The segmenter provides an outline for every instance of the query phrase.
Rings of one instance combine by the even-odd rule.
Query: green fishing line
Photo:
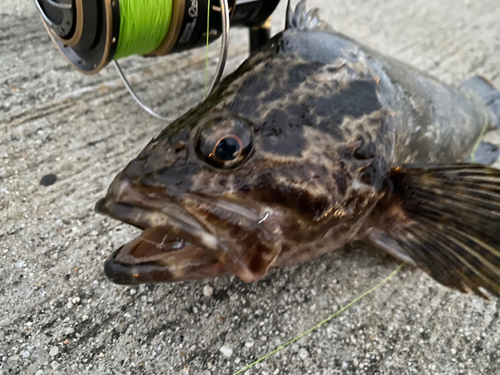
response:
[[[475,163],[475,155],[479,146],[483,139],[487,131],[489,126],[489,122],[486,121],[478,138],[472,150],[470,158],[472,163]]]
[[[242,373],[273,355],[307,335],[324,325],[334,318],[342,313],[356,303],[382,286],[390,280],[393,276],[397,274],[404,265],[404,262],[395,270],[378,284],[372,288],[355,299],[338,311],[321,322],[305,332],[284,344],[256,361],[245,367],[233,374],[233,375],[237,375]]]
[[[119,0],[120,16],[120,31],[117,49],[114,58],[115,60],[132,55],[143,55],[151,52],[158,47],[165,38],[169,30],[172,14],[173,0]]]
[[[210,28],[210,0],[208,0],[207,9],[207,16],[206,45],[206,49],[205,70],[205,97],[207,97],[208,93],[208,77],[209,57],[209,52],[210,34],[209,36]]]

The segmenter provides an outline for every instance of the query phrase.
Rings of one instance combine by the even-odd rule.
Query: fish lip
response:
[[[140,284],[141,280],[130,276],[130,272],[122,271],[131,265],[121,263],[115,260],[117,256],[122,250],[125,245],[122,245],[112,253],[104,263],[104,273],[108,279],[112,282],[116,284],[123,285],[135,285]]]
[[[205,229],[193,215],[183,208],[181,204],[171,199],[162,196],[162,200],[151,198],[146,198],[139,192],[133,186],[130,182],[121,180],[115,183],[111,186],[106,197],[99,200],[96,204],[95,210],[99,213],[104,214],[128,224],[132,225],[143,230],[150,228],[159,227],[165,228],[166,231],[183,239],[196,242],[201,246],[211,250],[215,250],[220,247],[218,239],[211,233]]]
[[[187,268],[186,272],[181,271],[181,276],[175,269],[176,264],[164,262],[164,258],[137,263],[131,263],[117,259],[122,251],[128,244],[120,247],[111,254],[104,263],[104,273],[111,282],[121,285],[136,285],[144,283],[157,283],[186,281],[203,279],[209,277],[215,277],[226,273],[224,265],[221,264],[213,254],[206,252],[201,261],[188,255],[195,263],[181,264]],[[167,258],[170,253],[166,253]]]

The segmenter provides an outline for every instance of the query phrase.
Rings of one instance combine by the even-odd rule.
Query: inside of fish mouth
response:
[[[194,250],[205,249],[201,246],[193,243],[189,240],[181,235],[176,235],[172,234],[171,228],[165,227],[151,227],[143,230],[141,234],[131,241],[121,247],[116,254],[114,258],[115,261],[126,264],[137,264],[159,260],[173,252],[178,252],[182,251],[188,253]]]

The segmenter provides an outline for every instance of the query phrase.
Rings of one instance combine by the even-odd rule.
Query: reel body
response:
[[[140,0],[34,0],[47,30],[53,41],[61,52],[73,67],[86,74],[95,74],[116,58],[119,41],[127,35],[120,35],[121,23],[130,22],[123,10],[124,2],[132,2],[136,6],[147,6],[148,1]],[[221,36],[224,31],[224,4],[226,4],[231,26],[241,26],[250,28],[251,49],[257,48],[269,38],[269,22],[265,23],[278,5],[279,0],[211,0],[208,6],[208,0],[155,0],[163,7],[167,6],[171,14],[169,21],[168,30],[157,47],[143,55],[146,56],[161,56],[191,49],[207,44],[207,30],[209,30],[208,38],[210,42]],[[210,23],[207,29],[207,15]]]

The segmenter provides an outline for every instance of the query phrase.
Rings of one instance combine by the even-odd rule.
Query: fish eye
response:
[[[238,137],[233,135],[229,135],[224,137],[219,140],[214,149],[211,156],[218,160],[216,161],[225,162],[232,161],[238,158],[243,148],[242,141]]]
[[[246,121],[233,116],[223,115],[219,115],[201,121],[198,127],[195,144],[196,152],[199,158],[214,167],[221,169],[229,169],[236,168],[244,162],[252,152],[253,144],[253,127]]]

